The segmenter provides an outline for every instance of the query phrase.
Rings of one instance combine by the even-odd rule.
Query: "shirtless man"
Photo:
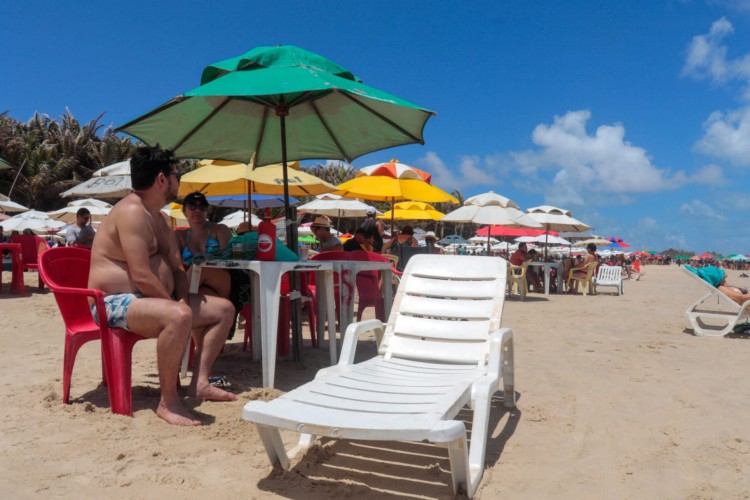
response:
[[[212,366],[226,339],[234,316],[234,308],[228,300],[219,297],[188,293],[188,281],[180,259],[176,237],[160,211],[162,206],[176,199],[180,175],[176,170],[172,151],[143,147],[137,150],[131,161],[131,179],[134,192],[117,203],[102,224],[93,243],[88,287],[104,291],[109,326],[121,327],[143,336],[157,339],[157,358],[161,395],[156,414],[169,423],[177,425],[201,425],[182,404],[176,386],[180,365],[191,331],[196,345],[194,373],[189,390],[190,396],[208,400],[233,401],[237,396],[210,385],[208,378]]]

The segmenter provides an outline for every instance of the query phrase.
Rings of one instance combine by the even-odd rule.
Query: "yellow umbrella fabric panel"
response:
[[[375,201],[403,201],[416,200],[426,202],[446,202],[459,203],[455,197],[437,187],[420,180],[412,179],[397,179],[385,176],[361,176],[339,185],[336,194],[352,198],[357,198]]]
[[[233,163],[217,161],[211,161],[210,163],[182,176],[178,193],[180,197],[198,190],[206,196],[222,196],[247,194],[249,189],[251,194],[274,195],[280,195],[284,193],[283,180],[283,165],[277,164],[258,168],[253,170],[252,166],[242,163]],[[302,196],[309,196],[336,191],[337,187],[319,178],[299,170],[299,162],[288,163],[288,174],[289,195],[297,197]]]
[[[423,202],[409,201],[405,202],[396,203],[393,210],[389,211],[378,217],[379,219],[410,220],[432,220],[436,221],[441,219],[445,214],[435,210],[433,206]]]

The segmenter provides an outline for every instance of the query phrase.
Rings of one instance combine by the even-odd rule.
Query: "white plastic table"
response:
[[[354,292],[356,288],[356,275],[361,271],[384,271],[383,282],[384,313],[387,320],[389,316],[393,300],[392,285],[392,268],[390,262],[337,260],[331,261],[310,261],[314,262],[330,262],[333,266],[333,271],[340,275],[340,290],[339,319],[340,333],[344,334],[349,324],[353,323],[354,313]],[[317,324],[318,332],[322,332],[325,319],[322,315],[318,315],[318,320]],[[318,301],[320,306],[321,299],[319,296]],[[334,295],[326,294],[327,298]]]
[[[547,295],[549,294],[549,289],[551,270],[554,267],[557,271],[557,287],[558,293],[561,293],[563,289],[563,277],[561,271],[562,267],[562,263],[552,262],[535,262],[533,261],[528,263],[529,266],[533,266],[537,267],[544,268],[544,294]]]
[[[214,268],[251,271],[250,275],[253,279],[253,355],[256,360],[260,357],[262,361],[263,387],[273,387],[274,381],[277,343],[281,280],[282,275],[288,272],[316,272],[316,282],[324,284],[324,296],[334,297],[333,265],[329,262],[302,261],[294,262],[231,260],[217,260],[192,265],[190,293],[197,293],[202,268]],[[329,348],[331,364],[335,364],[337,360],[335,321],[330,320],[328,329],[329,335]],[[318,317],[335,318],[334,300],[324,301],[318,303]],[[181,377],[185,377],[187,369],[187,352],[183,361]]]

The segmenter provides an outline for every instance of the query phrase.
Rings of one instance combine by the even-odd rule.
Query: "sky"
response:
[[[394,159],[431,172],[434,184],[448,191],[459,189],[465,198],[491,190],[513,200],[523,209],[547,204],[567,209],[601,235],[619,237],[636,249],[750,254],[750,31],[750,0],[589,0],[504,2],[390,1],[171,1],[31,1],[6,3],[0,41],[0,111],[24,122],[38,112],[57,118],[68,110],[82,123],[102,115],[102,124],[118,126],[199,85],[203,67],[260,46],[291,44],[322,55],[355,73],[366,84],[438,112],[425,126],[425,144],[398,147],[359,157],[352,165],[362,167]]]

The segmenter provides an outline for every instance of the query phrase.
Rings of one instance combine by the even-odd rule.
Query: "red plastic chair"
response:
[[[280,298],[279,317],[277,335],[277,354],[283,356],[289,355],[289,342],[291,327],[291,305],[290,294],[291,290],[288,272],[282,276]],[[317,347],[316,332],[316,322],[317,318],[315,297],[309,289],[307,277],[305,273],[299,273],[300,279],[300,292],[302,296],[301,308],[308,313],[308,319],[310,327],[311,341],[313,347]],[[245,320],[245,333],[243,343],[243,351],[246,351],[249,342],[252,336],[252,318],[250,305],[243,308],[240,312],[243,316]],[[250,341],[250,351],[252,354],[252,344]]]
[[[311,261],[316,261],[348,260],[350,252],[342,251],[331,251],[327,252],[321,252],[310,258]],[[338,273],[334,273],[334,294],[335,312],[336,318],[340,317],[339,308],[340,310],[340,278]],[[308,287],[312,294],[314,294],[317,298],[317,291],[314,272],[309,272],[309,283]],[[353,290],[349,290],[349,296],[353,297]]]
[[[9,242],[20,244],[22,248],[22,260],[25,271],[38,270],[38,258],[41,253],[50,248],[45,239],[38,236],[25,234],[20,234],[10,238]],[[41,274],[38,275],[38,290],[44,289],[44,283]]]
[[[361,321],[363,311],[368,307],[374,307],[376,318],[384,322],[386,321],[384,309],[384,300],[380,286],[380,276],[378,271],[359,271],[356,276],[356,287],[359,298],[357,314],[357,321]],[[359,261],[382,262],[391,263],[390,260],[377,253],[360,250],[349,252],[349,260]],[[391,286],[390,283],[384,286]]]
[[[101,346],[104,380],[108,387],[111,411],[116,414],[132,416],[132,350],[135,343],[146,338],[120,328],[110,328],[107,323],[102,291],[87,288],[88,284],[91,251],[85,249],[72,247],[57,247],[44,252],[39,263],[39,271],[46,284],[53,292],[66,327],[63,374],[63,403],[69,403],[71,378],[76,355],[82,345],[93,340],[102,340]],[[89,296],[95,300],[100,325],[94,322],[88,301]]]

